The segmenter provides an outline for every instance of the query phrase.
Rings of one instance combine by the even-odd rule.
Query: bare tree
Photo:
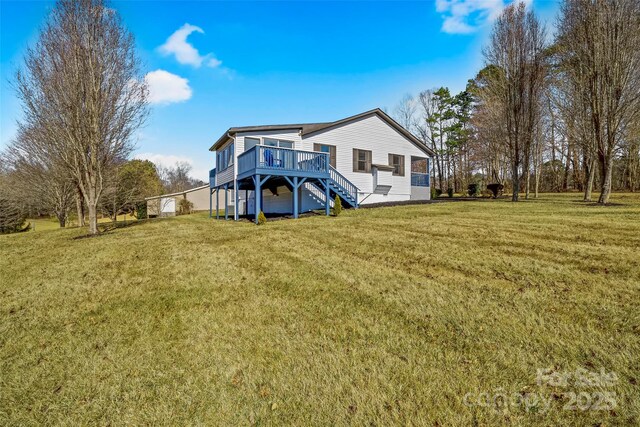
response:
[[[633,192],[640,190],[640,119],[635,119],[627,131],[626,134],[625,143],[623,149],[624,171],[622,175],[623,187]]]
[[[158,168],[158,172],[162,181],[163,181],[166,192],[171,193],[184,191],[194,187],[204,185],[203,181],[194,178],[190,175],[192,169],[191,165],[185,162],[178,162],[172,167]]]
[[[7,161],[5,155],[0,155],[0,234],[5,233],[18,232],[23,225],[27,216],[26,214],[27,210],[23,200],[15,197],[15,191],[13,191],[10,178],[10,169]]]
[[[434,160],[435,162],[435,174],[437,175],[440,191],[444,188],[441,158],[441,148],[438,143],[439,138],[437,130],[436,121],[433,119],[436,114],[437,106],[437,102],[433,94],[435,90],[427,90],[420,93],[418,98],[420,107],[420,117],[416,123],[416,130],[419,137],[424,143],[432,149],[435,154]]]
[[[568,143],[567,152],[571,146],[576,147],[581,152],[584,172],[583,190],[584,192],[583,201],[591,201],[594,182],[596,174],[597,157],[593,127],[591,121],[589,104],[585,95],[583,88],[566,78],[567,73],[563,73],[565,76],[565,81],[558,82],[561,89],[556,101],[559,106],[559,110],[564,122],[564,133]],[[569,164],[567,159],[567,164],[565,168],[565,176],[568,175]],[[563,189],[566,190],[566,181],[563,185]]]
[[[501,110],[500,114],[506,123],[506,140],[509,150],[513,188],[512,201],[519,201],[521,167],[528,178],[532,143],[539,114],[540,104],[539,100],[544,82],[544,64],[545,32],[532,11],[527,11],[525,4],[520,2],[506,7],[495,23],[489,44],[484,53],[486,63],[497,67],[496,78],[487,87],[494,101],[495,106]]]
[[[499,68],[489,64],[479,72],[476,78],[471,81],[469,90],[475,95],[471,124],[475,131],[471,140],[471,145],[477,162],[481,164],[490,183],[506,184],[506,180],[510,175],[507,125],[504,115],[504,104],[499,92],[494,89],[495,84],[504,85],[504,72]]]
[[[80,228],[85,226],[85,200],[82,194],[82,192],[78,184],[76,182],[75,197],[74,195],[76,206],[77,224]]]
[[[7,161],[11,170],[10,177],[11,188],[19,198],[33,210],[41,212],[54,213],[61,227],[66,227],[69,213],[74,201],[76,185],[68,170],[59,162],[51,161],[52,159],[32,154],[30,147],[37,147],[41,143],[34,138],[42,137],[42,133],[29,129],[21,128],[15,141],[8,147],[6,155]]]
[[[534,133],[532,151],[531,149],[534,180],[534,198],[538,198],[540,186],[541,171],[544,158],[544,154],[546,146],[545,142],[544,121],[539,121]]]
[[[622,141],[624,128],[637,116],[640,106],[640,92],[638,88],[640,84],[640,48],[640,3],[636,0],[566,0],[562,6],[559,22],[558,44],[568,66],[568,75],[578,98],[587,108],[591,125],[591,144],[589,148],[597,157],[600,167],[601,192],[598,202],[604,204],[608,202],[612,188],[613,162]]]
[[[147,89],[140,73],[132,35],[125,29],[117,13],[101,0],[59,0],[34,47],[27,50],[24,68],[16,73],[16,84],[18,95],[23,104],[24,118],[19,128],[37,129],[39,133],[34,155],[64,165],[82,193],[89,214],[89,233],[97,233],[97,211],[103,192],[106,178],[111,172],[115,162],[127,156],[132,148],[131,139],[136,129],[143,124],[147,114]]]
[[[405,94],[398,104],[394,109],[393,117],[407,130],[412,131],[416,123],[416,116],[418,108],[418,104],[414,97],[410,94]]]

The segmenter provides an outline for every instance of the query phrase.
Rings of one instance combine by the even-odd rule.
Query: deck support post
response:
[[[298,181],[298,177],[296,176],[297,177],[293,177],[293,183],[292,187],[293,191],[293,215],[295,219],[297,219],[299,215],[299,207],[298,192],[299,186]]]
[[[236,179],[234,182],[234,196],[235,198],[234,203],[235,201],[234,208],[234,220],[238,222],[239,216],[239,197],[238,186],[238,182]]]
[[[219,219],[219,187],[215,187],[216,195],[216,219],[220,220]]]
[[[326,216],[330,216],[330,196],[329,179],[326,179],[322,182],[324,182],[325,192],[325,212]]]
[[[226,183],[224,187],[225,189],[225,220],[228,220],[228,183]]]
[[[255,199],[254,203],[255,209],[255,223],[258,224],[258,217],[261,210],[261,199],[261,182],[260,175],[255,175],[254,177],[255,195]]]
[[[296,176],[292,177],[293,181],[287,176],[284,176],[285,180],[290,184],[292,188],[293,202],[293,214],[295,219],[299,217],[300,210],[299,189],[306,180],[306,177],[300,178]]]
[[[210,189],[209,198],[209,217],[211,220],[212,216],[212,211],[213,203],[212,196],[213,190],[210,186],[209,191]]]

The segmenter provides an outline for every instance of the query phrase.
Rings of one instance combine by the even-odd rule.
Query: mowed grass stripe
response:
[[[113,231],[98,238],[73,240],[80,230],[38,232],[15,236],[0,236],[1,315],[8,320],[0,325],[0,422],[12,424],[203,424],[232,425],[489,424],[538,425],[563,424],[634,424],[638,419],[637,385],[640,342],[638,259],[640,198],[629,194],[613,200],[624,206],[596,207],[577,203],[574,195],[551,195],[518,204],[501,201],[461,202],[348,211],[339,218],[314,217],[269,223],[265,226],[208,220],[206,214],[153,221]],[[613,370],[621,377],[616,386],[619,408],[612,412],[561,411],[563,400],[548,413],[512,408],[508,412],[466,407],[461,401],[466,392],[562,392],[536,385],[536,368]]]

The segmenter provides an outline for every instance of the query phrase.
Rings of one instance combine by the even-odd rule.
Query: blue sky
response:
[[[151,87],[151,114],[148,122],[138,135],[136,155],[167,165],[179,160],[191,162],[195,177],[206,179],[208,170],[213,166],[213,156],[207,149],[228,127],[241,125],[331,121],[377,107],[391,111],[404,94],[446,85],[454,92],[460,91],[482,66],[481,47],[486,43],[492,20],[503,7],[503,0],[438,0],[414,2],[391,1],[299,2],[143,1],[114,1],[110,5],[119,11],[126,25],[134,35],[147,79]],[[38,32],[54,3],[50,1],[0,1],[0,149],[14,137],[20,108],[9,82],[21,61],[25,48],[36,40]],[[557,2],[537,0],[531,5],[552,32]]]

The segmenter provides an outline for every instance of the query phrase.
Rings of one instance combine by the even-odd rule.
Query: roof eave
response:
[[[227,141],[235,137],[237,133],[264,131],[274,131],[291,129],[295,129],[300,131],[301,136],[309,135],[327,130],[343,124],[375,114],[380,117],[398,132],[413,143],[426,154],[432,157],[436,154],[420,140],[391,117],[378,107],[371,110],[333,122],[296,125],[277,125],[253,126],[234,128],[229,128],[211,147],[208,151],[214,151]],[[305,129],[306,125],[310,129]]]
[[[209,151],[214,151],[221,145],[229,139],[233,137],[232,136],[229,129],[210,147]]]
[[[384,120],[397,131],[413,143],[426,154],[433,157],[435,153],[414,135],[397,122],[391,117],[379,108],[376,108],[371,110],[333,122],[329,123],[325,126],[302,133],[303,136],[312,134],[333,128],[334,127],[356,120],[375,114],[382,118]]]
[[[210,185],[206,184],[201,186],[185,190],[181,192],[177,192],[166,194],[148,197],[147,196],[144,200],[146,201],[158,199],[163,198],[173,197],[182,195],[203,189],[209,187],[209,186]]]

